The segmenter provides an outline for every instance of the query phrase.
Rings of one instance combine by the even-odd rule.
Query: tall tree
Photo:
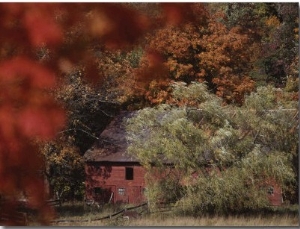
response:
[[[129,153],[135,155],[147,169],[148,175],[148,190],[150,203],[156,203],[169,189],[178,190],[179,194],[173,196],[172,200],[177,202],[184,210],[193,214],[212,212],[240,211],[262,208],[268,206],[267,192],[264,186],[270,181],[275,180],[283,189],[286,194],[290,192],[290,188],[296,191],[297,183],[295,179],[297,169],[293,163],[297,150],[297,102],[291,101],[284,91],[279,91],[272,87],[262,87],[247,97],[243,107],[221,106],[221,100],[214,95],[209,93],[203,84],[196,83],[189,86],[177,85],[174,90],[174,96],[177,101],[181,101],[180,106],[161,105],[155,108],[146,108],[138,112],[136,116],[129,120],[127,124],[128,140],[130,142]],[[164,163],[172,163],[177,173],[169,178],[174,180],[152,179],[157,176],[156,168],[167,174],[168,167]],[[287,194],[284,199],[290,200]],[[198,103],[193,103],[196,97]],[[192,92],[198,91],[197,96]]]
[[[84,165],[82,157],[79,150],[74,143],[74,138],[67,136],[62,136],[54,141],[53,141],[42,144],[40,144],[40,150],[46,162],[44,173],[47,180],[48,187],[48,191],[50,196],[61,201],[70,200],[82,200],[84,195]]]
[[[112,101],[103,99],[103,93],[97,88],[88,83],[80,71],[77,71],[67,75],[65,80],[61,80],[61,83],[54,93],[57,100],[65,109],[68,121],[64,130],[62,130],[60,134],[74,138],[75,147],[78,147],[82,156],[84,153],[97,138],[98,133],[102,131],[111,119],[120,109],[120,104]]]
[[[183,81],[187,83],[194,81],[207,82],[209,89],[224,99],[224,102],[242,104],[244,95],[254,90],[254,83],[248,75],[252,67],[252,61],[251,57],[253,54],[251,47],[251,40],[248,34],[243,33],[243,28],[236,26],[228,29],[221,21],[224,16],[219,11],[212,15],[203,4],[193,4],[193,10],[189,13],[198,20],[188,21],[177,27],[171,25],[157,30],[148,37],[149,44],[146,48],[150,50],[154,50],[159,53],[164,66],[167,70],[167,73],[161,73],[160,79],[148,84],[146,95],[148,100],[154,104],[165,102],[170,94],[170,90],[166,85],[170,86],[170,82],[175,81]]]

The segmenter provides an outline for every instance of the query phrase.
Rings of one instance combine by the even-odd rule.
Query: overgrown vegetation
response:
[[[142,164],[147,168],[148,194],[149,201],[154,208],[156,202],[174,200],[179,206],[182,204],[184,212],[194,215],[210,213],[241,212],[264,208],[270,204],[267,197],[267,187],[276,184],[281,186],[285,194],[297,189],[296,174],[299,168],[291,162],[297,157],[297,102],[289,100],[289,94],[272,86],[261,87],[246,97],[244,105],[240,107],[222,106],[220,99],[209,93],[204,85],[197,83],[189,86],[176,86],[174,93],[175,100],[180,99],[179,106],[165,104],[154,108],[147,108],[140,110],[136,116],[127,122],[128,140],[130,144],[128,151],[139,158]],[[294,195],[285,195],[285,200],[294,202],[298,196]],[[197,87],[198,100],[188,98]],[[170,162],[174,168],[169,168]],[[192,107],[188,105],[194,103]]]

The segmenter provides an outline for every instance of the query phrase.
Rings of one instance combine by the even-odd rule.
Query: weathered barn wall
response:
[[[145,201],[144,191],[145,185],[144,177],[145,173],[145,169],[137,163],[130,163],[96,162],[91,162],[86,164],[85,171],[86,169],[86,198],[90,200],[94,200],[100,203],[109,203],[107,202],[116,203],[141,203]]]

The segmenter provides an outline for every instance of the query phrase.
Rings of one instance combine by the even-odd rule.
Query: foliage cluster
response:
[[[209,93],[204,85],[199,83],[194,83],[189,86],[177,85],[174,90],[174,96],[186,99],[191,94],[191,101],[195,102],[193,91],[197,88],[199,103],[190,107],[188,103],[180,106],[161,105],[154,108],[145,108],[139,111],[136,117],[129,120],[127,124],[128,139],[130,143],[129,152],[137,157],[148,170],[148,196],[150,203],[159,201],[159,193],[163,193],[174,201],[185,206],[184,211],[197,214],[210,212],[219,213],[223,211],[228,212],[242,211],[261,208],[269,205],[266,188],[268,182],[274,181],[282,187],[285,194],[289,193],[289,189],[295,189],[297,185],[295,178],[298,171],[298,165],[291,163],[297,158],[297,102],[287,100],[289,94],[271,86],[261,87],[247,97],[243,106],[235,107],[230,105],[222,106],[221,100],[214,95]],[[168,163],[172,165],[175,171],[181,171],[172,177],[170,172],[165,172]],[[160,174],[167,174],[160,179],[152,166],[160,168]],[[297,198],[295,194],[291,196],[286,194],[285,198],[291,201]],[[177,190],[182,193],[172,196],[170,190]]]

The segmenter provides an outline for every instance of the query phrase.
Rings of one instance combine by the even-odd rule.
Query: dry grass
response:
[[[299,220],[298,216],[294,216],[288,215],[282,216],[277,215],[265,217],[259,216],[255,217],[235,216],[224,217],[220,216],[208,217],[200,217],[196,218],[192,217],[160,217],[150,216],[144,217],[137,219],[125,219],[121,218],[109,219],[99,221],[79,222],[68,222],[53,224],[53,226],[299,226]]]
[[[288,217],[290,216],[282,217],[270,217],[266,218],[262,217],[220,217],[214,216],[216,217],[202,217],[196,218],[188,217],[184,217],[164,218],[166,219],[158,218],[149,218],[133,220],[128,223],[129,226],[298,226],[299,224],[298,217]]]
[[[183,217],[157,218],[150,217],[138,219],[110,219],[99,221],[83,222],[63,223],[53,224],[53,226],[299,226],[299,222],[298,217],[292,216],[294,217],[285,216],[287,217],[269,217],[265,218],[261,217],[203,217],[196,218],[188,217]]]
[[[68,222],[60,222],[51,224],[54,226],[299,226],[298,206],[294,206],[293,208],[276,210],[271,214],[260,214],[245,216],[247,215],[225,216],[204,216],[200,217],[180,216],[176,216],[171,212],[165,214],[159,213],[155,213],[144,215],[137,219],[123,219],[122,217],[100,220],[92,220],[111,213],[112,213],[114,209],[110,208],[100,212],[94,211],[89,211],[89,212],[77,210],[71,210],[72,208],[68,208],[68,211],[60,212],[59,220],[65,220]]]

